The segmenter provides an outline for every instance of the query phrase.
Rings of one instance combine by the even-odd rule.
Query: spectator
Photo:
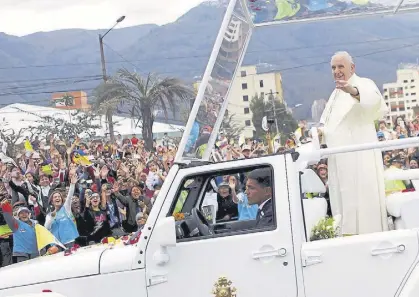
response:
[[[224,221],[228,221],[234,218],[238,218],[239,213],[238,212],[238,208],[237,204],[233,201],[232,192],[232,191],[229,184],[225,182],[224,182],[219,185],[218,190],[217,200],[218,204],[218,210],[216,216],[216,220],[218,221],[222,220]]]
[[[53,192],[51,196],[51,202],[53,206],[53,211],[47,214],[45,223],[45,227],[62,243],[67,247],[71,247],[74,243],[75,239],[80,236],[79,235],[75,221],[74,216],[71,209],[71,204],[73,195],[75,190],[75,186],[77,182],[77,176],[74,171],[71,176],[71,184],[66,199],[62,196],[61,192],[57,191]]]
[[[12,211],[12,207],[8,201],[2,201],[2,210],[4,218],[13,233],[13,252],[14,262],[18,263],[24,261],[37,257],[39,254],[37,247],[37,243],[35,231],[35,225],[38,223],[30,218],[30,212],[28,208],[23,206],[18,209],[16,214],[18,219],[14,218]]]

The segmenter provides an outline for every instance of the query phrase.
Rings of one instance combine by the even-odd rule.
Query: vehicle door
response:
[[[190,297],[203,296],[233,296],[248,297],[261,296],[267,297],[280,296],[297,296],[297,290],[288,198],[284,156],[272,156],[262,158],[227,162],[183,169],[179,171],[165,200],[155,228],[151,234],[146,251],[146,283],[149,297],[174,296]],[[158,227],[160,222],[171,216],[177,217],[176,229],[183,227],[184,221],[191,217],[191,209],[202,209],[203,199],[208,193],[210,180],[219,180],[218,186],[222,187],[222,177],[238,174],[249,175],[253,170],[261,168],[269,170],[271,179],[273,220],[271,225],[256,226],[247,222],[230,222],[230,225],[237,224],[229,233],[225,230],[210,232],[204,236],[191,227],[189,236],[180,236],[177,231],[176,245],[172,247],[165,247],[165,235],[161,233],[168,229]],[[181,233],[185,235],[185,227]],[[242,223],[243,229],[239,228]]]
[[[412,268],[418,255],[418,237],[417,230],[399,230],[385,232],[328,239],[305,243],[302,249],[304,283],[307,296],[335,296],[337,291],[340,297],[361,296],[395,296],[404,279]]]

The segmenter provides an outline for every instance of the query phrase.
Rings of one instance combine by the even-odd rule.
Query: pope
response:
[[[388,230],[382,157],[380,150],[369,150],[335,155],[328,158],[329,180],[329,193],[333,217],[339,214],[342,218],[340,232],[344,235],[364,234]],[[323,139],[329,148],[356,144],[369,143],[378,141],[374,122],[382,117],[387,113],[388,109],[378,88],[374,82],[367,78],[360,77],[355,74],[355,65],[351,56],[346,52],[338,52],[331,58],[331,68],[335,83],[335,88],[328,101],[320,121],[323,125]]]

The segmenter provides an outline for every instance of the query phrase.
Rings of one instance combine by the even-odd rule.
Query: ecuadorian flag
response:
[[[84,166],[88,166],[92,165],[92,164],[86,155],[83,150],[77,150],[73,152],[73,154],[72,159],[74,163]]]

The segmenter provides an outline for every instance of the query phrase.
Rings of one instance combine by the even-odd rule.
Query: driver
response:
[[[258,210],[256,218],[256,227],[263,228],[261,227],[273,226],[273,216],[272,197],[271,176],[271,172],[269,168],[264,168],[262,169],[257,169],[252,171],[248,176],[246,184],[246,192],[248,199],[249,205],[258,205]]]

